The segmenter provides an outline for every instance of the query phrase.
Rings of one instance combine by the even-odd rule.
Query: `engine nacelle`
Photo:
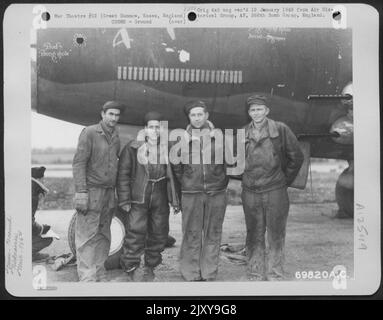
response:
[[[336,133],[339,135],[332,139],[337,143],[342,144],[349,145],[353,144],[353,86],[351,81],[344,87],[342,91],[342,95],[347,96],[347,99],[342,100],[342,105],[347,108],[347,115],[337,119],[331,126],[330,133]]]

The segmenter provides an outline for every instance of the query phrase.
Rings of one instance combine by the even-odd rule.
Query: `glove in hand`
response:
[[[82,193],[75,193],[74,201],[75,207],[76,210],[80,213],[84,215],[87,213],[88,207],[89,197],[88,193],[84,192]]]

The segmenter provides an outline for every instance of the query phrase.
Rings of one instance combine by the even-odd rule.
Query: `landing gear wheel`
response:
[[[339,208],[336,218],[354,218],[354,186],[353,181],[354,177],[353,162],[352,160],[349,167],[344,170],[339,177],[336,186],[335,192],[336,196],[336,200],[338,204]]]

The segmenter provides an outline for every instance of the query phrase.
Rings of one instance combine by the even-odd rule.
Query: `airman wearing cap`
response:
[[[120,158],[117,185],[118,202],[122,210],[126,212],[126,235],[122,254],[120,259],[121,265],[127,275],[127,281],[153,281],[155,277],[154,270],[162,261],[161,253],[164,249],[168,239],[169,227],[169,202],[174,207],[180,207],[176,195],[172,171],[167,161],[168,157],[168,148],[160,144],[160,122],[163,116],[155,110],[146,114],[144,118],[146,141],[132,141],[122,150]],[[141,256],[144,256],[144,265],[142,277],[140,272]]]
[[[269,119],[269,102],[267,97],[263,95],[252,95],[247,100],[247,112],[252,121],[245,128],[245,157],[246,161],[242,181],[242,202],[244,210],[247,231],[246,244],[246,249],[248,257],[248,278],[258,280],[283,279],[284,275],[283,265],[284,257],[284,248],[286,225],[289,208],[289,202],[287,188],[294,180],[303,162],[303,156],[296,138],[292,131],[283,123]],[[268,244],[268,259],[266,255],[266,229]]]
[[[219,256],[222,228],[226,207],[226,190],[228,182],[225,163],[216,163],[217,152],[223,152],[223,146],[213,136],[214,125],[208,120],[209,114],[205,101],[198,100],[189,102],[183,107],[189,121],[189,125],[186,129],[185,140],[190,151],[187,156],[181,156],[182,161],[178,164],[173,164],[173,169],[182,190],[182,216],[183,236],[180,257],[180,270],[184,279],[188,281],[201,281],[206,280],[211,281],[216,279],[218,271]],[[203,144],[204,139],[210,139],[210,143]],[[210,159],[204,159],[206,154],[211,155]],[[195,159],[202,160],[194,162]]]
[[[75,232],[75,238],[78,276],[80,281],[102,281],[106,279],[104,263],[108,257],[111,237],[110,232],[110,226],[115,206],[115,193],[120,145],[120,140],[116,126],[124,106],[116,101],[108,101],[101,108],[101,115],[102,119],[98,124],[87,127],[81,132],[73,162],[73,174],[75,185],[75,195],[74,202],[77,213]]]

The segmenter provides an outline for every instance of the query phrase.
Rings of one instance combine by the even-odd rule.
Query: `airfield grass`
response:
[[[74,154],[75,153],[59,152],[55,152],[53,153],[42,153],[40,154],[32,153],[31,158],[33,165],[39,166],[37,165],[54,164],[71,164],[73,160]]]

